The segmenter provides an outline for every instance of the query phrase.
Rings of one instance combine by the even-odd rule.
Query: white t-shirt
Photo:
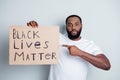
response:
[[[81,38],[81,39],[77,41],[73,41],[68,38],[68,37],[61,34],[60,35],[60,51],[59,58],[59,62],[60,63],[51,65],[50,70],[49,76],[48,80],[86,80],[86,78],[88,70],[88,62],[81,58],[77,56],[71,56],[69,53],[68,49],[64,47],[62,47],[63,44],[72,45],[74,45],[78,47],[79,49],[94,55],[101,53],[103,52],[91,41],[89,41],[85,39]]]

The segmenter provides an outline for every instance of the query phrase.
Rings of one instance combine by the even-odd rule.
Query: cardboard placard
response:
[[[54,26],[42,27],[34,28],[26,26],[11,26],[10,28],[9,45],[9,64],[14,65],[29,65],[46,64],[54,64],[58,63],[59,44],[59,28],[58,26]]]

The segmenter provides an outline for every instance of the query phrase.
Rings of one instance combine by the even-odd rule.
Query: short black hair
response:
[[[80,16],[76,15],[71,15],[67,17],[66,20],[66,25],[68,20],[70,17],[75,17],[79,18],[79,19],[82,24],[82,20]]]

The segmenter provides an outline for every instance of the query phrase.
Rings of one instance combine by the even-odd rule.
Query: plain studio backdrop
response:
[[[47,80],[48,75],[49,71],[49,65],[40,65],[16,66],[9,65],[9,26],[14,25],[19,25],[24,26],[29,21],[34,20],[38,22],[40,26],[47,25],[49,26],[56,25],[60,26],[60,31],[61,33],[65,33],[65,21],[66,17],[72,14],[76,14],[80,16],[83,20],[83,24],[82,37],[87,38],[85,39],[93,40],[103,51],[110,61],[112,66],[110,70],[106,71],[94,67],[91,64],[88,75],[87,80],[120,80],[119,72],[120,64],[119,59],[120,61],[120,37],[118,36],[120,33],[120,0],[0,0],[0,80]]]

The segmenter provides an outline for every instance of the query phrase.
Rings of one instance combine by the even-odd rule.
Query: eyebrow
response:
[[[69,22],[68,22],[67,24],[73,24]]]
[[[76,22],[74,23],[78,23],[80,22]]]

